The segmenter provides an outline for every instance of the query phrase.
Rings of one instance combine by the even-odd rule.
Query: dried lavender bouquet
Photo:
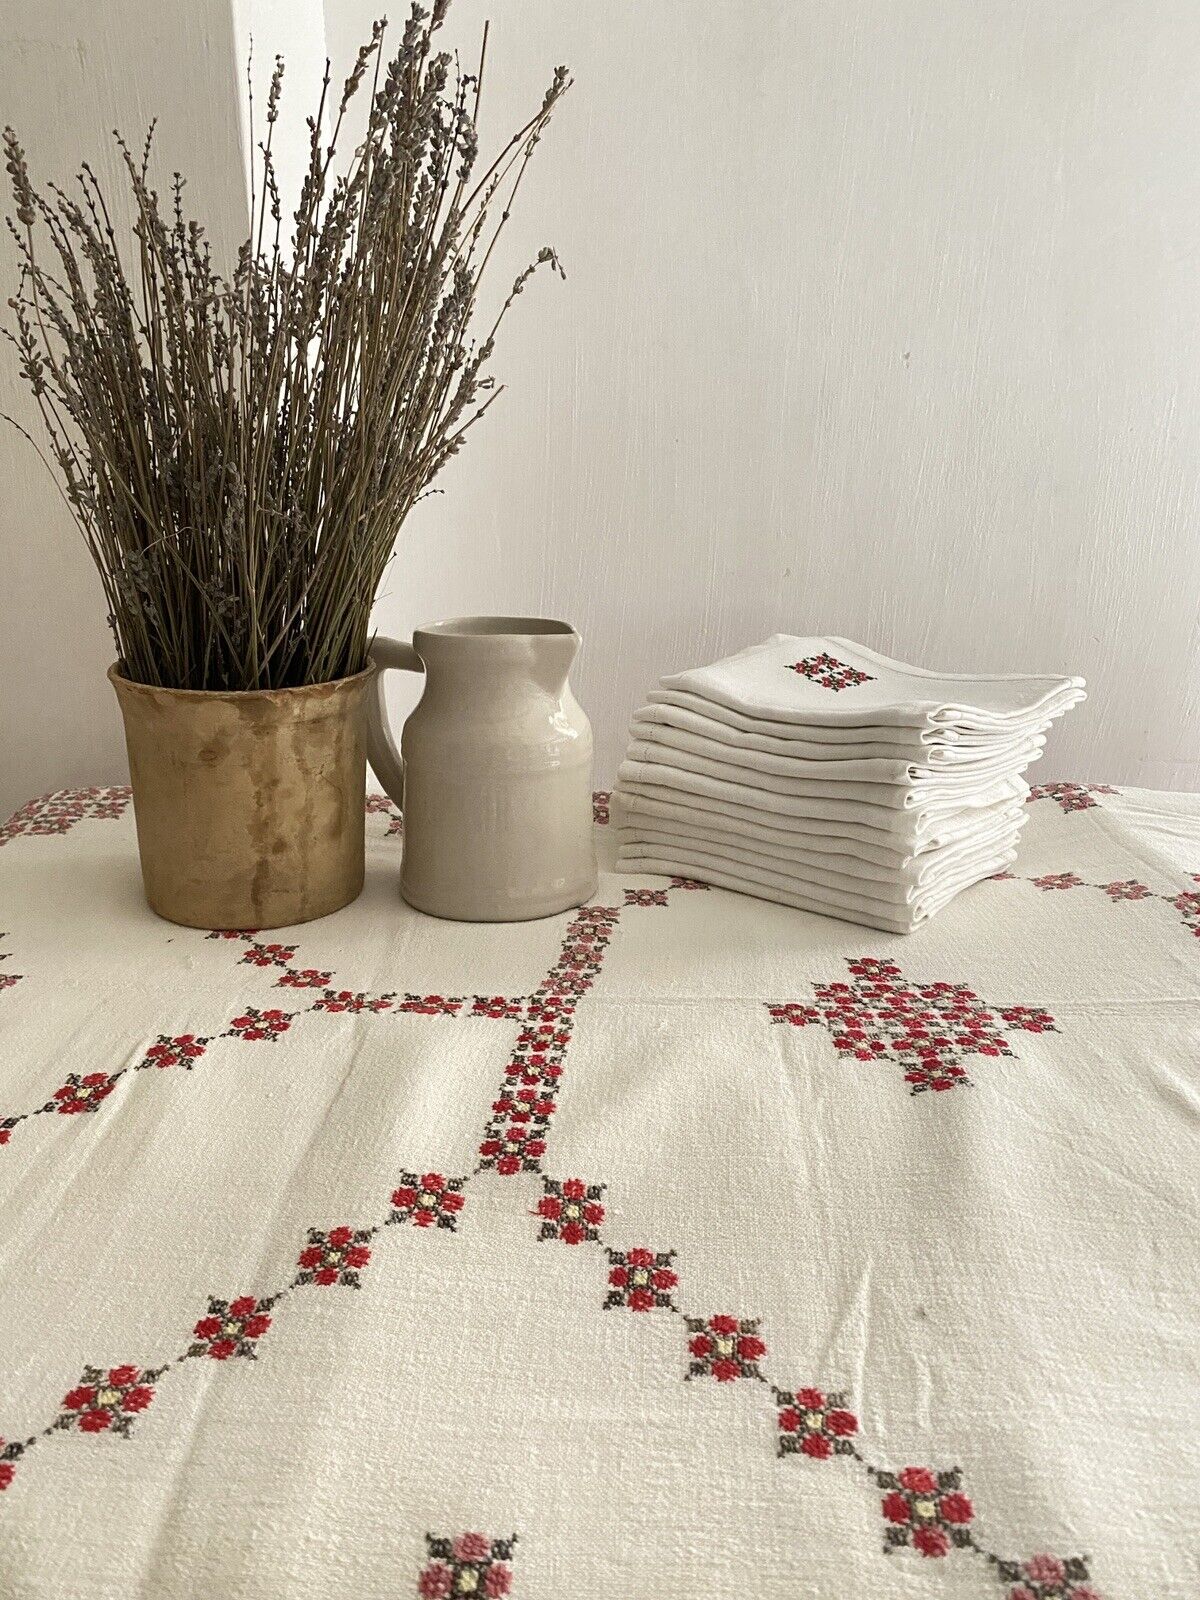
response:
[[[562,270],[548,247],[517,278],[487,332],[472,332],[480,286],[531,156],[570,78],[559,66],[539,108],[487,166],[478,157],[477,126],[486,55],[486,28],[476,72],[463,74],[449,51],[434,49],[450,0],[437,0],[429,13],[414,5],[394,54],[385,49],[386,23],[376,23],[333,108],[328,63],[316,112],[309,120],[309,159],[297,210],[285,228],[272,148],[285,66],[276,58],[250,200],[251,229],[229,278],[215,271],[203,227],[184,213],[182,177],[176,172],[165,204],[150,183],[153,125],[138,155],[118,137],[136,209],[129,270],[93,169],[82,164],[76,194],[34,188],[15,132],[3,135],[16,212],[8,222],[22,260],[9,337],[45,422],[50,463],[101,575],[118,653],[128,677],[165,688],[251,690],[327,682],[366,666],[371,606],[404,518],[501,391],[488,372],[499,324],[538,266]],[[369,77],[371,100],[365,134],[345,166],[337,158],[349,106]]]

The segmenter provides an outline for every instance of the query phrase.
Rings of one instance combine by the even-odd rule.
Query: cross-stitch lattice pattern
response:
[[[304,965],[300,947],[244,931],[218,931],[245,987],[231,1019],[187,1017],[196,1030],[144,1035],[122,1065],[82,1062],[40,1107],[0,1121],[0,1145],[19,1121],[45,1112],[71,1119],[53,1126],[62,1138],[94,1136],[134,1092],[153,1095],[165,1080],[174,1090],[250,1053],[275,1064],[288,1031],[329,1028],[328,1014],[352,1013],[352,1028],[394,1028],[397,1011],[452,1027],[471,1017],[499,1027],[507,1059],[472,1173],[458,1177],[393,1167],[370,1217],[296,1228],[281,1283],[237,1286],[247,1292],[189,1306],[175,1356],[155,1366],[88,1364],[39,1432],[0,1442],[0,1492],[10,1487],[18,1463],[42,1440],[70,1434],[70,1448],[95,1449],[81,1435],[170,1426],[161,1405],[142,1423],[166,1374],[199,1361],[207,1382],[247,1379],[290,1344],[271,1331],[287,1306],[319,1300],[323,1331],[370,1295],[343,1295],[338,1288],[386,1284],[385,1238],[448,1254],[447,1281],[453,1280],[454,1234],[471,1184],[481,1179],[535,1222],[526,1227],[591,1281],[579,1315],[613,1309],[612,1331],[669,1335],[651,1347],[675,1383],[689,1377],[697,1404],[759,1403],[762,1448],[791,1462],[779,1471],[854,1471],[877,1491],[886,1547],[901,1563],[976,1558],[1002,1586],[1005,1600],[1097,1600],[1084,1559],[1046,1553],[1010,1560],[987,1547],[958,1469],[875,1465],[858,1414],[864,1402],[836,1389],[777,1387],[767,1374],[778,1362],[782,1340],[756,1315],[708,1314],[708,1288],[687,1290],[688,1249],[654,1249],[623,1239],[622,1196],[587,1178],[555,1178],[545,1172],[546,1142],[579,1016],[620,924],[644,917],[670,931],[676,899],[696,886],[680,877],[654,892],[612,890],[624,904],[589,906],[572,915],[550,970],[531,995],[380,994],[355,986],[363,972],[335,973]],[[875,957],[850,958],[850,982],[813,985],[813,1000],[769,1004],[772,1021],[827,1028],[840,1058],[898,1063],[915,1092],[965,1084],[964,1058],[1012,1055],[1006,1036],[1011,1031],[1056,1032],[1054,1018],[1035,1006],[986,1002],[962,983],[912,981],[895,962]],[[512,1539],[467,1533],[427,1537],[427,1559],[400,1576],[422,1596],[507,1595],[512,1587]],[[1200,893],[1153,891],[1137,878],[1115,875],[1095,884],[1067,870],[1034,880],[1040,888],[1101,891],[1113,905],[1168,899],[1190,926],[1200,918]],[[248,1006],[245,998],[276,986],[287,988],[298,1010]],[[441,973],[454,987],[470,991],[470,971]],[[1030,898],[1053,914],[1062,896],[1050,893]],[[486,1227],[487,1205],[471,1211],[466,1225]],[[116,1351],[144,1362],[146,1341]],[[740,1286],[723,1303],[741,1306]]]

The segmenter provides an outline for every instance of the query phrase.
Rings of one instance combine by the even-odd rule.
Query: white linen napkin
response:
[[[956,759],[948,764],[921,759],[935,753],[932,747],[916,747],[918,753],[910,757],[892,754],[858,756],[850,753],[855,747],[839,746],[835,759],[761,749],[761,742],[752,745],[709,737],[697,731],[651,720],[635,713],[629,731],[634,741],[629,752],[634,759],[661,759],[657,756],[637,756],[636,746],[662,746],[705,758],[711,763],[797,780],[832,778],[836,780],[896,784],[948,781],[966,783],[1022,769],[1046,744],[1042,736],[1021,740],[1005,740],[992,750],[972,747],[969,754],[956,753]],[[711,770],[702,764],[697,770]]]
[[[1030,789],[1020,778],[1005,779],[974,797],[972,803],[916,812],[846,801],[769,796],[774,805],[766,806],[763,792],[666,767],[627,762],[618,770],[618,792],[624,796],[699,810],[777,830],[830,836],[841,835],[893,853],[898,860],[932,846],[930,842],[974,830],[980,813],[998,805],[1024,801]]]
[[[647,704],[635,713],[629,728],[634,737],[664,739],[664,726],[709,739],[734,748],[830,762],[878,758],[936,768],[970,764],[1019,746],[1025,738],[989,735],[956,742],[942,742],[947,734],[956,734],[956,730],[873,727],[824,729],[820,740],[800,736],[810,731],[801,725],[757,723],[753,729],[740,725],[752,721],[741,717],[737,723],[721,719],[719,706],[676,693],[670,702],[657,698],[673,692],[653,691]],[[1049,720],[1031,724],[1028,737],[1041,737],[1051,726]],[[685,699],[705,708],[704,712],[676,703]]]
[[[911,905],[898,906],[870,898],[815,886],[796,889],[762,875],[752,875],[749,869],[706,862],[696,851],[653,856],[618,850],[618,864],[626,871],[645,874],[689,877],[744,894],[866,926],[902,934],[911,933],[971,884],[967,883],[953,889],[939,891]],[[999,856],[994,866],[980,871],[974,883],[1002,869],[1014,856]]]
[[[753,883],[802,894],[829,894],[840,900],[890,908],[892,913],[907,908],[916,909],[942,903],[955,893],[1015,860],[1016,849],[1001,850],[979,858],[962,870],[934,886],[877,883],[811,868],[788,872],[750,862],[740,862],[698,845],[659,849],[651,844],[633,843],[618,848],[618,863],[626,865],[660,857],[691,862],[690,875],[703,881],[709,869],[735,875]]]
[[[877,724],[930,728],[946,725],[985,731],[1008,728],[1016,733],[1062,712],[1085,696],[1082,678],[1023,675],[940,674],[893,660],[838,636],[808,638],[780,634],[715,664],[662,677],[662,688],[685,690],[745,715],[794,724],[845,726]]]
[[[739,807],[725,807],[706,798],[662,790],[656,798],[648,788],[642,792],[613,791],[611,816],[617,829],[649,829],[696,838],[728,838],[747,848],[782,857],[829,854],[860,863],[863,875],[874,876],[919,870],[925,861],[938,861],[944,852],[974,848],[976,841],[998,838],[1023,824],[1028,812],[1018,799],[950,818],[917,841],[908,854],[874,829],[854,823],[834,823],[750,813]]]
[[[718,702],[687,691],[659,686],[647,694],[648,706],[672,706],[712,719],[736,730],[786,740],[796,739],[814,743],[837,745],[868,741],[909,746],[915,741],[936,746],[981,744],[990,746],[997,739],[997,730],[961,728],[951,724],[933,726],[889,725],[878,722],[842,725],[823,723],[794,723],[743,714]],[[1045,731],[1037,723],[1031,723],[1030,731]],[[1044,719],[1044,727],[1049,727],[1049,719]]]
[[[718,826],[684,829],[664,819],[617,812],[614,817],[618,847],[652,847],[652,853],[697,848],[735,863],[802,876],[829,873],[840,879],[859,880],[868,887],[864,892],[877,893],[880,885],[935,889],[964,875],[977,862],[982,862],[1008,850],[1015,850],[1025,818],[1006,821],[1001,827],[989,826],[981,836],[972,836],[896,864],[882,864],[853,853],[853,840],[827,840],[828,848],[780,848],[772,842],[727,832]]]
[[[843,781],[833,778],[790,779],[759,770],[752,770],[647,741],[633,741],[618,775],[624,775],[626,767],[654,768],[657,774],[673,772],[698,780],[704,778],[745,792],[733,797],[773,809],[783,800],[850,801],[909,811],[971,803],[973,796],[986,791],[991,784],[1004,779],[1015,770],[1010,766],[975,781],[969,776],[944,775],[923,780],[901,781],[880,776],[874,780]],[[1016,770],[1021,770],[1040,755],[1040,749],[1033,747]],[[645,781],[668,781],[658,775]]]

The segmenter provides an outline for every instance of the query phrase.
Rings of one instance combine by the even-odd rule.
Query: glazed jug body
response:
[[[400,890],[408,903],[427,913],[456,920],[515,921],[547,916],[584,903],[595,891],[597,879],[592,830],[592,737],[589,721],[572,693],[567,679],[581,640],[568,624],[543,619],[490,617],[457,619],[420,629],[411,646],[427,678],[422,698],[405,725],[402,739],[404,840]]]

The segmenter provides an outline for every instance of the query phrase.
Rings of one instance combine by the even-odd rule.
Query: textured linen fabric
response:
[[[975,885],[909,940],[690,883],[612,871],[607,827],[598,894],[582,911],[515,927],[438,923],[398,899],[399,819],[373,802],[365,894],[339,915],[293,929],[215,937],[158,921],[143,904],[126,795],[82,790],[30,805],[0,833],[0,1434],[0,1595],[18,1600],[455,1600],[463,1593],[523,1600],[1095,1600],[1190,1600],[1200,1592],[1199,799],[1055,784],[1033,789],[1018,862],[999,879]]]
[[[722,769],[732,766],[760,775],[789,780],[830,777],[838,781],[909,786],[919,794],[927,787],[957,789],[973,786],[983,779],[1021,770],[1044,749],[1044,737],[1007,742],[988,752],[973,751],[971,759],[963,759],[961,751],[928,750],[929,755],[955,754],[959,759],[949,764],[890,755],[850,756],[842,745],[833,760],[800,756],[793,752],[766,751],[754,745],[721,740],[647,720],[639,712],[630,723],[631,740],[640,745],[666,747],[705,759]],[[730,776],[727,770],[715,770],[713,775]],[[640,759],[657,759],[652,754]]]
[[[653,690],[646,704],[635,713],[630,730],[634,737],[674,742],[663,730],[670,729],[717,741],[726,748],[722,759],[731,759],[729,748],[792,758],[800,757],[830,763],[885,759],[902,769],[906,762],[923,769],[977,765],[990,757],[1009,754],[1032,738],[1039,738],[1051,725],[1046,721],[1034,723],[1017,739],[935,744],[938,730],[866,728],[832,730],[843,736],[835,741],[825,737],[819,743],[802,737],[803,725],[790,730],[796,737],[784,737],[760,729],[779,725],[761,724],[759,730],[740,728],[725,720],[674,704],[655,703]],[[895,776],[907,776],[901,769]]]
[[[757,788],[768,797],[775,794],[857,800],[871,804],[915,810],[940,802],[967,803],[1005,777],[1021,774],[1040,755],[1044,740],[1031,740],[1017,747],[1008,757],[951,769],[920,768],[913,763],[874,759],[829,762],[791,761],[753,751],[727,751],[719,745],[714,755],[710,742],[668,730],[662,741],[634,737],[627,750],[627,760],[645,764],[658,763]]]
[[[793,848],[810,851],[854,852],[865,864],[902,869],[911,861],[954,844],[964,844],[1023,816],[1024,801],[1030,790],[1022,784],[1018,797],[1004,799],[982,809],[935,821],[909,844],[875,827],[841,818],[788,816],[701,795],[650,785],[630,784],[613,795],[613,805],[631,824],[668,822],[674,831],[700,836],[713,828],[787,852]]]
[[[683,691],[753,718],[803,726],[804,738],[814,738],[822,724],[834,727],[877,724],[930,729],[944,725],[985,733],[1014,735],[1058,715],[1084,698],[1082,678],[1023,675],[977,675],[937,673],[886,657],[859,644],[837,637],[807,638],[780,634],[716,663],[662,677],[661,688]]]
[[[692,692],[658,687],[647,693],[647,708],[673,707],[713,720],[735,731],[781,740],[793,740],[804,746],[815,742],[831,745],[831,757],[840,747],[882,743],[907,749],[913,747],[959,745],[966,751],[977,745],[993,746],[998,736],[996,728],[962,728],[952,725],[858,723],[832,724],[824,721],[807,724],[751,716]],[[1021,724],[1018,737],[1044,731],[1048,722],[1045,718]],[[885,753],[869,749],[863,753]]]
[[[765,820],[777,826],[779,817],[863,824],[885,839],[910,847],[943,821],[970,810],[976,812],[1027,795],[1029,786],[1018,776],[1001,778],[961,794],[947,792],[923,801],[919,809],[906,805],[903,786],[824,783],[807,785],[806,792],[787,793],[683,767],[665,758],[648,762],[628,756],[618,767],[618,792],[623,795],[668,789],[683,797],[700,796],[723,802],[723,808],[736,806],[765,815]],[[883,791],[879,799],[872,798],[873,791]]]
[[[967,882],[972,867],[992,862],[999,854],[1015,850],[1020,829],[1016,823],[1002,830],[990,831],[986,840],[973,839],[920,857],[910,857],[895,872],[849,855],[828,851],[784,851],[711,828],[697,834],[678,832],[643,824],[618,829],[618,861],[623,862],[626,846],[636,853],[638,845],[666,846],[672,849],[699,849],[739,864],[802,877],[810,870],[820,882],[826,874],[839,888],[855,888],[862,893],[882,893],[885,898],[904,902],[914,898],[913,890]]]
[[[696,845],[680,848],[657,848],[648,843],[620,847],[617,859],[620,869],[669,877],[690,874],[708,885],[766,899],[778,903],[897,933],[912,933],[964,889],[1012,862],[1015,852],[1002,852],[964,872],[953,882],[931,888],[892,887],[851,879],[841,882],[833,874],[805,871],[799,875],[734,861]]]

